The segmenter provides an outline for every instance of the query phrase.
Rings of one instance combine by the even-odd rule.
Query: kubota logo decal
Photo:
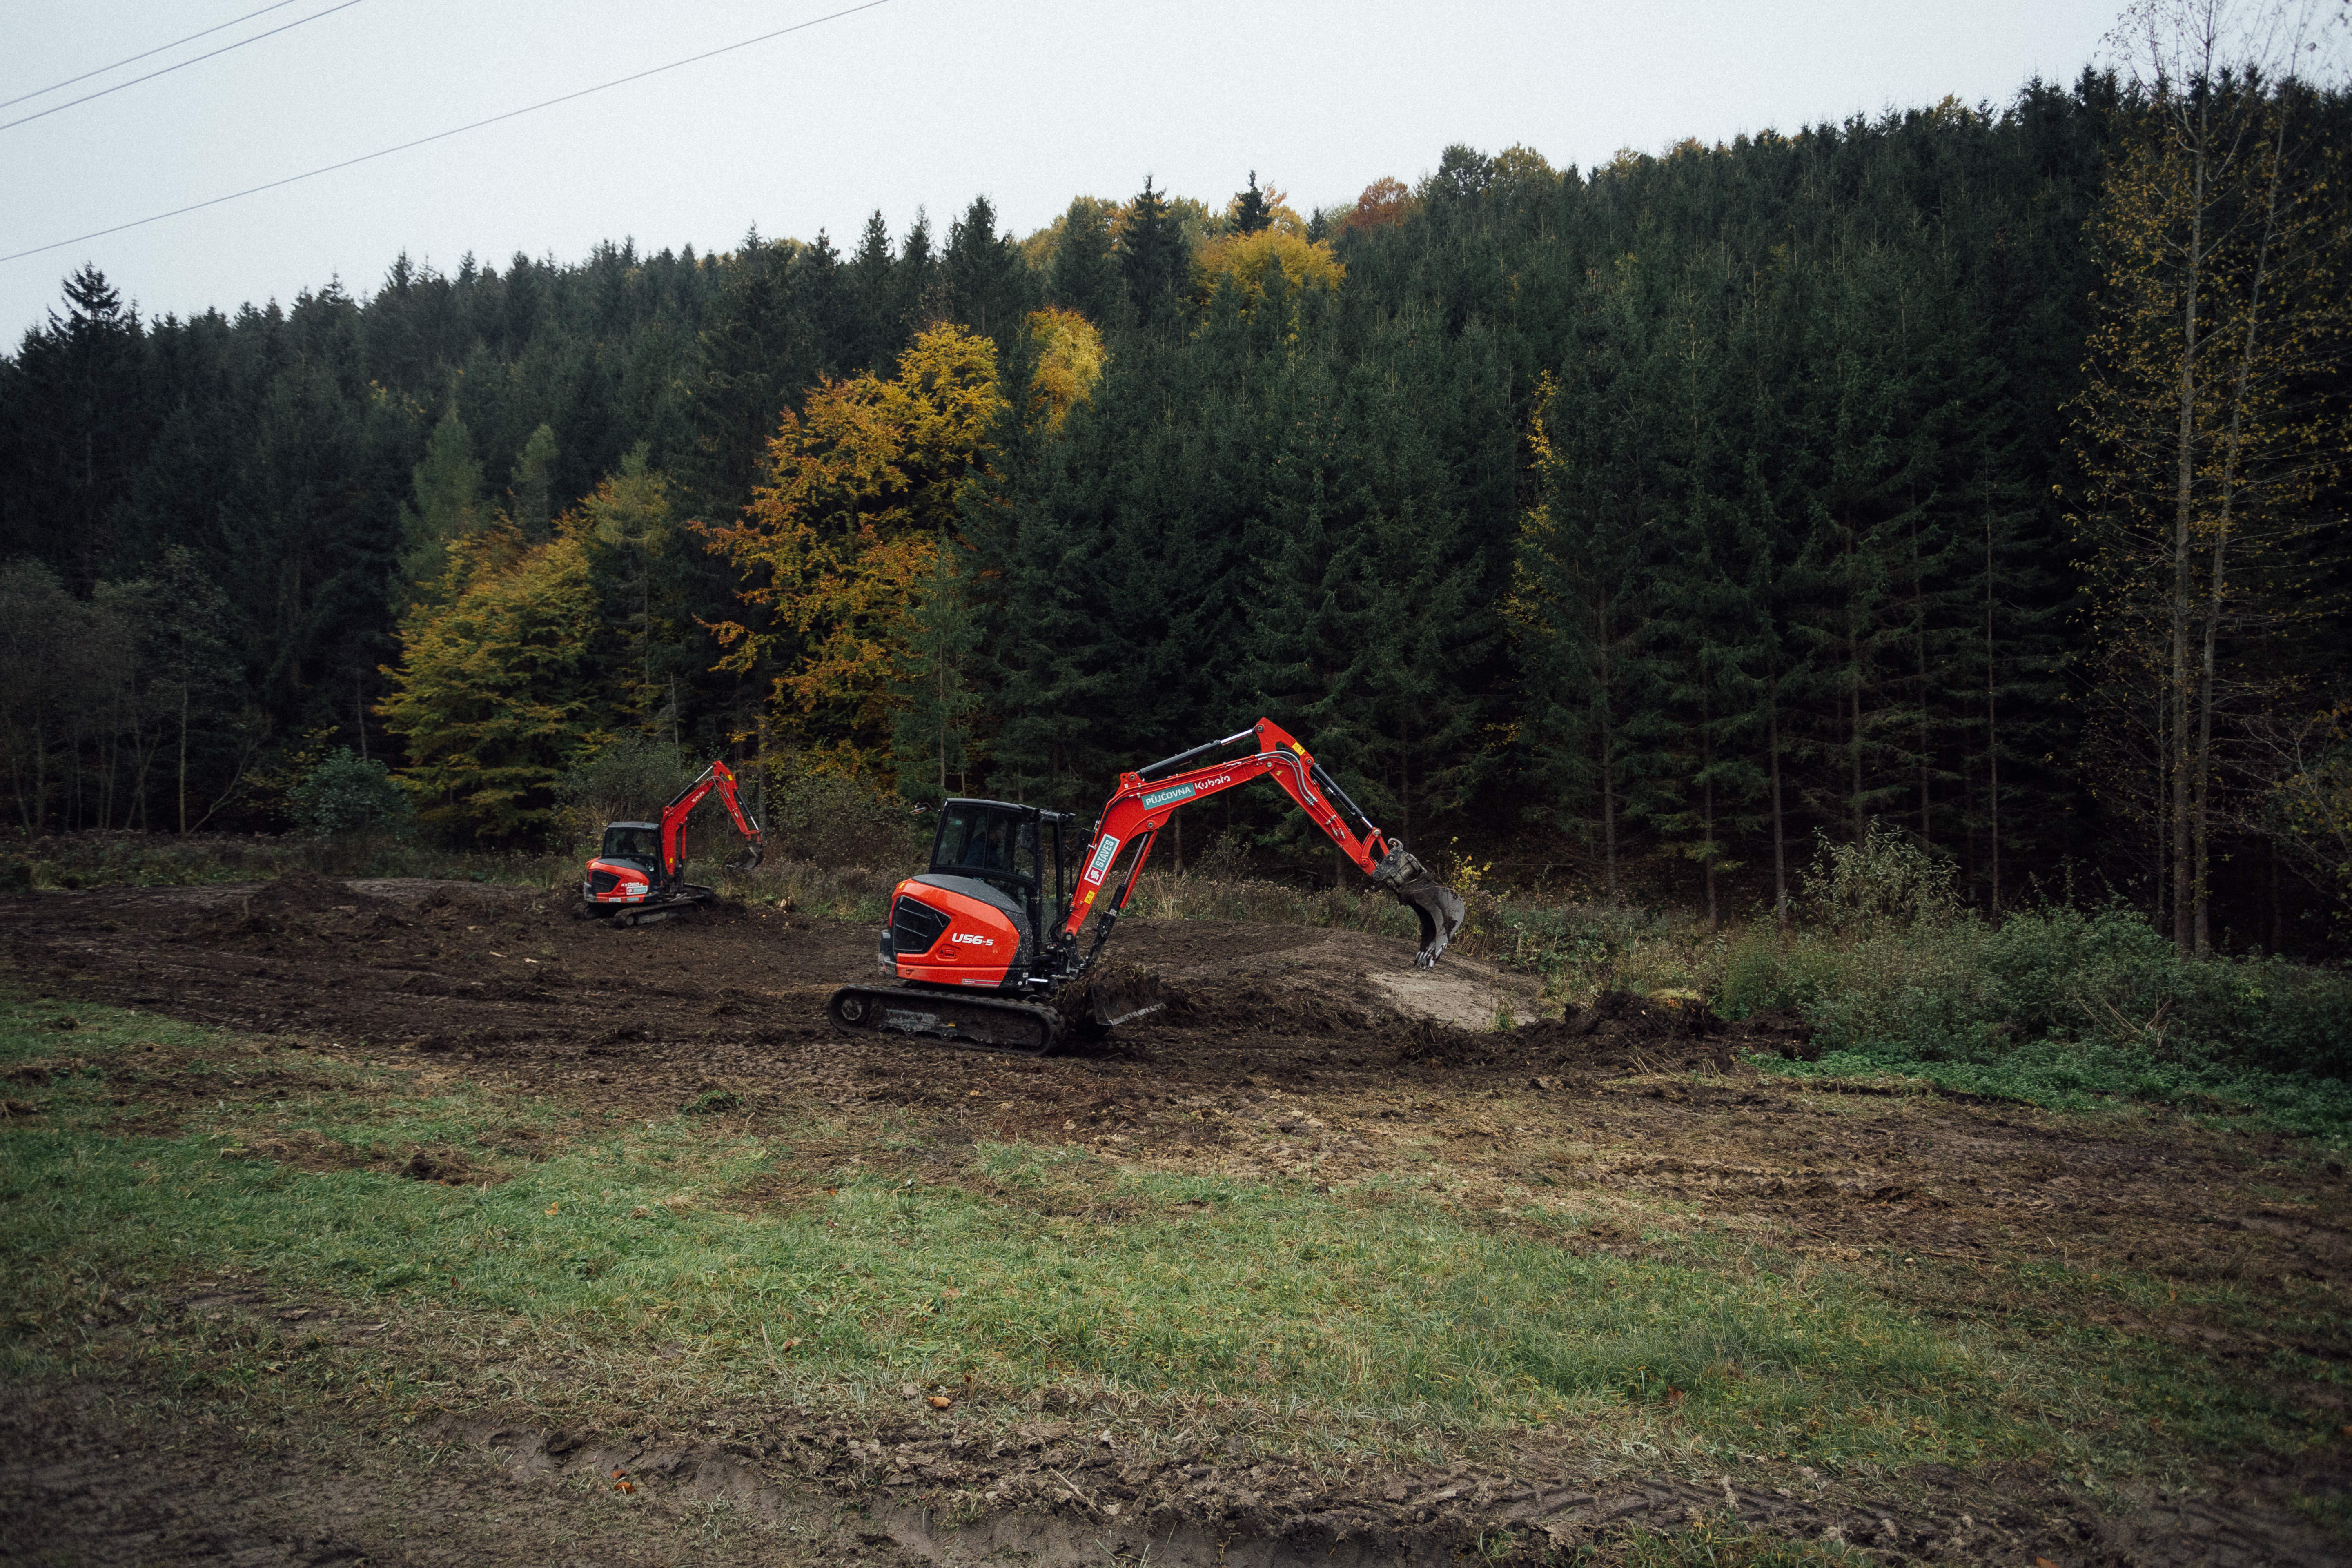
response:
[[[1099,884],[1115,857],[1122,840],[1114,837],[1105,836],[1088,867],[1085,879],[1087,883]]]
[[[993,939],[976,934],[959,932],[952,936],[951,941],[955,942],[992,947],[995,943]]]

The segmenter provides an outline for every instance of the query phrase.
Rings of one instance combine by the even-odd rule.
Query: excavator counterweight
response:
[[[950,799],[942,808],[929,869],[898,885],[877,958],[896,984],[844,986],[829,1000],[828,1016],[845,1031],[887,1030],[1002,1050],[1044,1053],[1068,1034],[1097,1034],[1162,1006],[1157,986],[1144,975],[1097,971],[1097,963],[1142,873],[1157,834],[1181,806],[1265,776],[1273,779],[1373,882],[1415,912],[1420,934],[1415,963],[1433,966],[1465,922],[1465,903],[1403,847],[1382,833],[1301,745],[1268,719],[1253,727],[1122,775],[1077,856],[1066,859],[1064,829],[1076,820],[1068,815],[999,801]],[[1246,742],[1252,752],[1203,763]]]

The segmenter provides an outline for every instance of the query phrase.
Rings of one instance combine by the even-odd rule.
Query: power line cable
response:
[[[0,131],[5,131],[176,71],[320,18],[360,3],[362,0],[343,0],[339,4],[310,16],[118,84],[1,124]]]
[[[866,0],[862,4],[745,40],[415,140],[268,183],[60,241],[0,256],[1,264],[145,226],[370,162],[736,51],[887,4],[890,0]]]
[[[293,4],[298,0],[275,0],[274,4],[183,37],[9,100],[0,100],[0,109],[5,109],[131,64]]]

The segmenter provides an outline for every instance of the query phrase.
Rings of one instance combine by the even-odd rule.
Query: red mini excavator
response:
[[[606,824],[600,854],[587,863],[582,889],[585,906],[593,913],[610,912],[616,925],[630,925],[650,921],[715,898],[713,888],[686,883],[684,830],[689,815],[716,790],[746,841],[747,848],[722,868],[745,871],[760,864],[763,840],[761,830],[741,805],[734,775],[723,762],[715,761],[664,809],[658,822],[624,821]]]
[[[1043,1054],[1068,1029],[1097,1032],[1160,1005],[1150,984],[1090,984],[1086,978],[1135,889],[1157,833],[1181,805],[1270,775],[1375,883],[1416,912],[1420,928],[1419,965],[1433,965],[1465,921],[1465,905],[1402,846],[1383,834],[1298,743],[1268,719],[1252,728],[1121,776],[1075,867],[1063,860],[1063,833],[1077,820],[1066,814],[996,801],[951,799],[941,809],[929,869],[898,885],[880,942],[879,966],[900,984],[844,986],[828,1000],[828,1015],[844,1030],[899,1032],[1001,1050]],[[1254,741],[1254,753],[1212,763],[1200,760]],[[1097,921],[1090,943],[1080,942],[1090,915]],[[1364,827],[1360,837],[1349,827],[1342,809]]]

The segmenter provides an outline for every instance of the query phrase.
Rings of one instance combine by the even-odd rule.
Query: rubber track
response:
[[[851,985],[835,991],[825,1006],[828,1018],[843,1032],[864,1035],[894,1033],[945,1042],[962,1047],[1023,1055],[1047,1055],[1059,1041],[1063,1021],[1058,1012],[1038,1005],[949,992],[903,987]]]

